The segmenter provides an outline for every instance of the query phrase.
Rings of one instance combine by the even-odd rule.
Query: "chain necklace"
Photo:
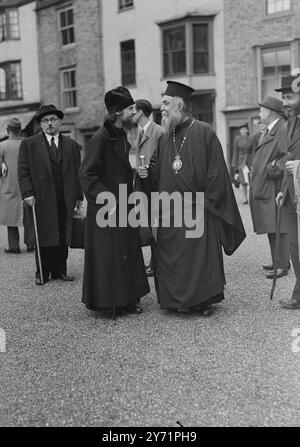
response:
[[[179,150],[177,149],[175,137],[175,127],[173,130],[173,142],[175,147],[176,153],[175,159],[172,164],[172,168],[175,172],[175,174],[179,174],[177,173],[182,169],[183,163],[181,159],[181,152],[186,140],[190,129],[194,123],[195,119],[194,118],[190,124],[185,136],[184,137],[180,147]]]

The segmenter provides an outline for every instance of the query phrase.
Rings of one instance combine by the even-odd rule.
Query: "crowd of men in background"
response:
[[[125,313],[141,313],[140,300],[150,291],[147,276],[154,275],[156,292],[161,309],[178,312],[197,312],[208,317],[214,311],[213,305],[224,300],[225,277],[222,252],[232,256],[246,236],[221,146],[215,133],[208,125],[192,117],[192,87],[168,80],[161,107],[162,117],[161,126],[151,121],[152,107],[148,100],[134,100],[126,87],[118,87],[105,93],[107,113],[103,124],[90,141],[81,160],[79,145],[72,139],[64,136],[59,132],[64,114],[53,105],[43,105],[36,117],[41,127],[41,132],[29,138],[21,139],[21,122],[15,118],[7,123],[8,139],[0,144],[0,224],[8,227],[8,254],[20,254],[18,227],[24,224],[25,243],[29,252],[35,250],[36,266],[35,285],[43,285],[50,280],[71,281],[75,279],[67,274],[68,248],[71,242],[74,209],[80,210],[84,196],[88,202],[85,229],[85,256],[82,301],[90,310],[121,315]],[[250,137],[246,124],[240,127],[240,135],[235,139],[232,163],[235,185],[242,185],[244,204],[250,204],[254,230],[257,234],[268,234],[272,263],[263,267],[269,279],[286,276],[290,268],[290,257],[296,276],[296,283],[291,299],[279,301],[282,306],[291,309],[300,309],[300,272],[298,231],[300,211],[300,118],[300,94],[293,89],[296,77],[284,78],[281,89],[283,101],[272,95],[266,97],[260,104],[261,133]],[[204,233],[199,239],[186,239],[184,223],[179,229],[175,224],[174,209],[171,213],[170,227],[151,229],[150,219],[148,228],[134,228],[130,226],[100,227],[97,223],[97,215],[102,206],[97,199],[100,193],[111,192],[116,198],[116,205],[108,210],[108,215],[117,215],[123,199],[119,194],[119,185],[126,185],[127,197],[134,191],[143,191],[150,199],[152,191],[169,193],[204,192]],[[142,246],[151,245],[151,261],[149,267],[144,265]],[[34,237],[32,213],[36,218],[38,239]]]

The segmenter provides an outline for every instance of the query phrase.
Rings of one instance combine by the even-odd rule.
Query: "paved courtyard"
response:
[[[279,280],[274,302],[269,301],[271,282],[265,278],[261,266],[270,260],[266,237],[253,234],[249,206],[239,205],[247,232],[247,239],[233,257],[225,259],[227,281],[226,300],[218,306],[214,315],[209,319],[196,315],[170,315],[159,309],[155,297],[153,279],[150,279],[151,293],[142,301],[143,315],[120,317],[116,322],[86,310],[81,301],[83,250],[71,250],[69,258],[69,273],[77,277],[74,283],[49,282],[43,289],[34,285],[34,255],[24,252],[20,255],[5,255],[6,229],[0,226],[0,327],[6,331],[6,353],[0,353],[0,426],[162,426],[175,427],[178,420],[185,426],[300,426],[300,353],[292,351],[296,344],[292,332],[299,328],[300,336],[300,312],[281,309],[278,303],[280,297],[289,297],[294,283],[293,273]],[[237,198],[240,205],[243,200],[238,190]],[[145,249],[145,258],[150,255]]]

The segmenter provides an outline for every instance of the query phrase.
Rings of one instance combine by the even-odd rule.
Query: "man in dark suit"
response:
[[[284,107],[292,111],[294,116],[288,120],[287,131],[287,161],[285,165],[286,169],[280,193],[278,195],[276,200],[278,204],[281,199],[283,202],[283,207],[286,209],[288,218],[288,230],[290,253],[293,266],[296,278],[296,283],[290,300],[281,300],[280,303],[283,307],[290,309],[300,309],[300,267],[299,256],[298,225],[299,217],[297,214],[297,204],[299,200],[295,195],[294,178],[300,159],[300,92],[298,78],[294,76],[290,76],[283,79],[282,88],[275,90],[282,93]]]
[[[64,114],[53,105],[46,105],[41,107],[36,117],[43,131],[37,135],[23,140],[20,147],[18,173],[21,195],[25,203],[31,206],[35,205],[43,275],[44,282],[48,281],[51,273],[51,279],[66,281],[73,281],[73,277],[67,275],[67,265],[68,249],[71,239],[74,206],[79,206],[83,197],[79,183],[80,151],[80,146],[73,140],[60,134],[59,130]],[[42,285],[41,276],[36,252],[36,285]]]
[[[145,156],[144,161],[145,165],[149,165],[152,156],[158,146],[160,139],[164,132],[162,127],[151,120],[150,117],[153,111],[152,105],[148,100],[140,99],[135,102],[135,108],[133,116],[133,121],[139,125],[140,129],[136,154],[136,167],[138,167],[140,163],[140,156]],[[153,266],[153,249],[151,245],[152,256],[149,264],[146,268],[146,272],[149,277],[154,275]],[[135,190],[141,190],[141,181],[138,175],[135,175]]]
[[[265,276],[272,280],[274,276],[273,270],[274,266],[276,235],[276,206],[275,199],[280,189],[283,177],[283,166],[280,170],[280,160],[285,156],[286,123],[283,117],[283,102],[278,98],[271,96],[267,96],[260,105],[260,117],[261,121],[266,127],[261,135],[253,156],[252,163],[252,175],[250,185],[250,205],[254,231],[258,234],[267,234],[269,241],[272,259],[272,265],[263,266],[264,270],[269,271]],[[282,216],[281,220],[279,254],[277,277],[285,276],[288,274],[289,262],[289,252],[286,217]]]

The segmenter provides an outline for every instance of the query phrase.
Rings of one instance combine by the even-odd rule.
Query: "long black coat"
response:
[[[45,247],[60,245],[58,212],[56,192],[53,178],[49,153],[49,146],[43,132],[22,141],[19,152],[18,173],[19,183],[21,195],[23,199],[30,196],[34,196],[36,200],[36,212],[40,246]],[[66,207],[66,236],[65,234],[66,245],[70,245],[72,230],[72,225],[73,211],[77,200],[82,200],[82,194],[79,182],[80,152],[80,147],[77,142],[68,137],[61,135],[59,143],[63,155],[63,181],[64,195]]]
[[[88,202],[87,213],[85,248],[85,262],[83,286],[83,301],[89,309],[110,309],[114,304],[119,308],[136,304],[140,298],[149,292],[149,287],[145,271],[140,239],[139,229],[130,227],[122,228],[101,228],[97,225],[96,218],[98,212],[102,206],[96,203],[98,193],[110,191],[119,201],[119,184],[127,185],[127,193],[126,200],[133,191],[133,176],[128,154],[129,146],[124,132],[105,122],[103,127],[95,134],[89,143],[80,170],[80,179],[82,188]],[[120,208],[117,206],[117,216]]]
[[[272,129],[263,139],[256,149],[254,153],[252,168],[253,169],[250,187],[250,205],[254,230],[257,234],[276,233],[276,204],[275,199],[280,189],[282,178],[275,180],[269,177],[267,167],[268,163],[281,158],[285,155],[286,139],[286,122],[281,118]],[[286,233],[287,229],[285,212],[281,219],[281,233]]]

